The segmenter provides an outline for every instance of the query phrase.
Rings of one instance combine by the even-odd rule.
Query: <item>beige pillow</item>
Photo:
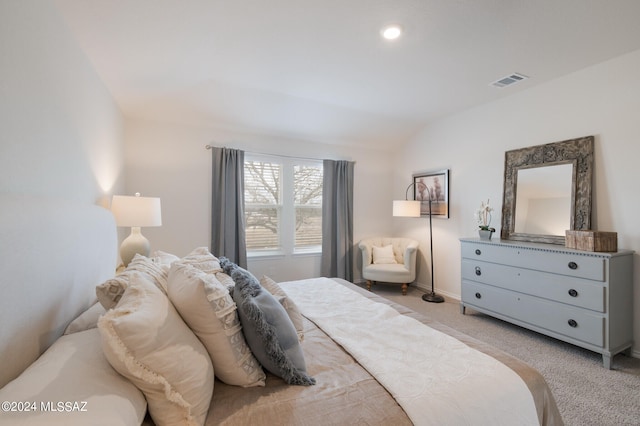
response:
[[[303,317],[297,305],[290,299],[286,293],[274,280],[267,276],[262,276],[259,283],[270,293],[276,298],[285,309],[295,328],[300,342],[302,342],[304,338],[303,325]]]
[[[207,247],[200,247],[195,249],[188,255],[181,259],[182,263],[186,264],[190,264],[204,272],[214,274],[218,280],[228,289],[234,287],[234,282],[229,275],[224,272],[221,267],[218,259],[214,255],[210,253]]]
[[[136,254],[133,259],[123,272],[108,280],[96,287],[96,293],[98,300],[106,310],[111,309],[117,305],[129,284],[131,277],[134,273],[141,273],[148,277],[154,284],[166,294],[167,281],[167,272],[163,270],[161,266],[144,256]]]
[[[381,247],[373,246],[373,264],[396,264],[397,262],[394,255],[392,245],[389,245]]]
[[[228,384],[246,387],[255,386],[265,386],[265,374],[246,343],[238,316],[236,305],[228,291],[213,274],[208,274],[190,264],[179,261],[173,263],[169,273],[168,286],[168,295],[183,319],[204,345],[210,355],[216,376],[222,381]]]
[[[130,380],[145,394],[152,419],[158,426],[179,424],[200,425],[205,421],[213,391],[214,377],[211,361],[203,345],[183,321],[167,297],[144,275],[136,273],[131,276],[130,283],[117,307],[107,312],[98,322],[104,354],[115,370]]]
[[[151,259],[155,264],[159,265],[167,274],[170,267],[172,263],[180,259],[179,257],[170,253],[165,252],[158,250],[152,254]]]

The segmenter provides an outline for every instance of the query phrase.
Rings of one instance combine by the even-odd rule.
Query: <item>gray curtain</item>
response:
[[[212,152],[212,171],[211,252],[216,256],[224,256],[241,267],[247,269],[247,262],[244,215],[244,151],[226,148],[213,147]]]
[[[323,160],[323,177],[322,246],[321,275],[328,277],[338,277],[353,282],[353,188],[354,162],[345,161]]]

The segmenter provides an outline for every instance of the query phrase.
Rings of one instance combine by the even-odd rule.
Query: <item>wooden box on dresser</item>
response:
[[[461,311],[463,315],[467,307],[590,350],[601,354],[605,368],[611,368],[611,358],[618,353],[626,350],[629,355],[632,344],[633,286],[633,250],[620,250],[614,253],[589,252],[570,249],[558,245],[501,240],[496,241],[473,238],[460,239],[462,256],[461,273],[462,278]]]

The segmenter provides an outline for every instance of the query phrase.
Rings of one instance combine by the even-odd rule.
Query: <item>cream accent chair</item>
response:
[[[416,276],[416,259],[418,246],[418,242],[408,238],[378,237],[360,240],[359,247],[362,252],[362,277],[367,280],[367,288],[371,291],[371,285],[377,281],[381,282],[398,283],[402,284],[402,294],[406,295],[408,284],[414,281]],[[388,245],[392,246],[395,259],[397,263],[393,264],[373,264],[373,247],[383,247]]]

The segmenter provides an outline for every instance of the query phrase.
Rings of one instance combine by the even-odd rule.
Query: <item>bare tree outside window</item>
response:
[[[321,246],[322,208],[322,164],[307,165],[297,164],[293,160],[284,162],[272,161],[245,160],[245,225],[247,245],[247,250],[278,250],[285,246],[291,246],[295,249],[305,249]],[[284,184],[288,176],[291,183]],[[292,240],[288,245],[286,239]]]

